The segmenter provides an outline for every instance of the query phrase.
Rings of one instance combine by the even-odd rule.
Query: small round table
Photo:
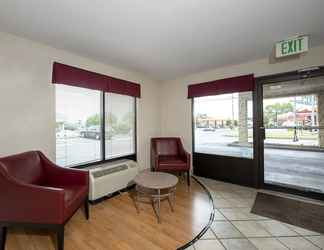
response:
[[[176,186],[178,182],[178,178],[175,176],[167,173],[159,172],[153,172],[145,171],[140,173],[135,177],[134,181],[136,185],[136,190],[135,205],[138,212],[139,212],[138,206],[137,206],[136,202],[139,201],[140,196],[150,197],[153,208],[157,217],[159,224],[160,222],[160,204],[162,199],[167,199],[171,208],[171,211],[173,211],[173,206],[171,200],[172,196],[174,201],[174,198]],[[157,209],[156,206],[156,202],[157,204]]]

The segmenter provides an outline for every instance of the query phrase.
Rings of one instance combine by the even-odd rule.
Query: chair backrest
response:
[[[158,138],[152,138],[151,140],[152,146],[155,150],[156,154],[161,155],[178,155],[179,153],[179,146],[181,142],[179,137],[160,137]]]
[[[38,152],[34,151],[27,152],[10,156],[1,158],[0,159],[1,166],[5,167],[5,170],[12,176],[22,182],[30,184],[42,184],[44,180],[45,176],[43,171],[42,166],[41,160]]]

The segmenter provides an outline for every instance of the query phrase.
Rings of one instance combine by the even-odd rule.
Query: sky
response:
[[[69,122],[76,122],[80,120],[84,122],[88,117],[95,114],[100,113],[100,92],[98,91],[91,90],[80,88],[63,85],[56,85],[56,110],[57,118],[64,119]]]
[[[238,119],[238,92],[233,94],[227,94],[212,96],[200,97],[194,99],[194,103],[195,115],[200,114],[206,114],[211,117],[215,118],[232,119],[232,105],[234,108],[234,119]],[[264,99],[264,107],[277,103],[289,103],[289,102],[293,103],[295,99],[294,97],[283,97],[285,98],[280,98]],[[252,105],[252,101],[248,101],[248,117],[252,119],[252,111],[253,113]],[[305,105],[297,102],[296,108],[297,110],[302,108],[306,108],[310,109],[312,107],[309,105]],[[301,100],[301,96],[297,96],[297,100]]]
[[[84,123],[87,119],[89,117],[96,114],[100,114],[100,110],[101,106],[100,104],[101,100],[100,96],[101,92],[99,91],[82,88],[63,85],[56,85],[56,113],[57,121],[64,119],[67,122],[71,123],[75,123],[80,120]],[[118,119],[122,119],[124,115],[129,112],[133,112],[134,106],[134,98],[129,96],[110,93],[106,93],[106,97],[108,101],[108,98],[110,103],[106,102],[106,112],[112,112]]]
[[[234,109],[234,119],[238,120],[238,93],[233,93],[235,94],[226,94],[214,96],[201,97],[197,98],[194,99],[194,103],[195,115],[200,114],[206,114],[211,117],[218,118],[228,119],[232,119],[232,105]],[[252,101],[248,101],[248,109],[249,117],[252,117]]]

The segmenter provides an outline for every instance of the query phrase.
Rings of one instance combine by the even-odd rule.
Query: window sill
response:
[[[105,160],[97,161],[84,164],[69,166],[65,166],[69,168],[81,169],[96,165],[112,162],[120,160],[125,159],[133,160],[137,162],[137,154],[130,154],[132,155],[127,155],[119,157],[109,159]]]

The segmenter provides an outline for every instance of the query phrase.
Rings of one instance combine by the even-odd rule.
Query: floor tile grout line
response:
[[[316,247],[319,247],[320,250],[321,248],[307,238],[305,237],[317,236],[319,235],[303,235],[299,233],[295,230],[287,226],[289,230],[290,230],[297,234],[298,235],[292,236],[275,236],[268,230],[263,226],[258,223],[270,236],[264,237],[248,237],[243,234],[232,222],[233,221],[252,221],[257,223],[259,221],[268,221],[270,220],[277,221],[270,218],[268,219],[261,219],[235,220],[231,220],[226,217],[225,214],[220,211],[220,209],[227,209],[225,208],[231,209],[248,208],[252,208],[250,207],[239,207],[235,206],[229,207],[220,208],[218,207],[214,204],[214,209],[222,215],[225,219],[226,220],[216,220],[214,219],[213,223],[216,221],[225,221],[231,224],[243,237],[239,237],[235,238],[236,237],[228,238],[219,238],[216,234],[212,229],[211,226],[209,229],[211,230],[215,237],[225,249],[227,249],[223,243],[222,244],[222,240],[231,239],[245,239],[249,241],[254,247],[255,245],[248,239],[251,238],[273,238],[277,240],[285,247],[289,249],[283,242],[278,239],[282,238],[293,237],[303,238],[309,242]],[[209,190],[212,194],[213,193],[217,191],[211,189],[207,184],[202,181],[204,184]],[[225,198],[220,198],[226,200],[228,200]],[[203,240],[209,240],[207,239],[200,239]],[[277,222],[281,223],[283,222],[279,221]],[[214,202],[214,198],[213,201]]]
[[[245,239],[249,241],[247,242],[249,242],[254,246],[257,248],[257,245],[256,247],[254,243],[253,245],[253,242],[249,240],[249,239],[244,233],[243,235],[243,231],[242,233],[229,219],[228,222],[239,232],[240,232],[241,235],[244,236]],[[220,210],[219,212],[227,219],[228,219]],[[272,234],[266,230],[270,235]]]
[[[315,243],[310,240],[307,237],[312,237],[317,235],[313,235],[313,236],[302,236],[303,238],[315,246],[318,247],[319,249],[322,249],[322,248],[314,243]],[[317,236],[318,236],[318,235]]]
[[[210,229],[211,230],[215,237],[218,242],[222,245],[225,250],[229,248],[226,248],[226,247],[221,240],[212,229],[212,227],[210,226],[209,230]],[[212,199],[214,210],[219,210],[215,207],[215,203],[214,199]],[[214,218],[214,220],[212,223],[213,224],[215,220],[215,216]],[[210,192],[210,187],[207,187],[209,190]],[[227,218],[223,215],[223,216],[225,219]]]
[[[253,243],[254,242],[251,242],[238,228],[225,216],[226,215],[222,213],[219,209],[218,207],[217,209],[215,203],[214,205],[215,209],[227,220],[224,220],[228,222],[243,236],[244,236],[245,239],[249,241],[248,242],[257,248]],[[213,233],[215,234],[217,240],[222,244],[225,249],[227,249],[223,244],[220,238],[219,239],[214,231]],[[212,228],[210,229],[213,231]],[[214,200],[213,201],[214,203]]]
[[[306,238],[300,235],[296,236],[285,236],[275,237],[278,238],[279,241],[286,246],[286,244],[279,239],[282,238],[303,238],[307,241],[311,243],[313,245],[319,249],[323,249],[321,247],[317,246],[317,245],[310,241]],[[289,248],[288,245],[287,248]]]
[[[308,237],[312,237],[316,236],[315,237],[319,236],[320,237],[324,237],[323,235],[314,235],[312,236],[305,236],[306,241],[307,240],[320,249],[324,249],[324,247],[322,247],[316,244],[307,238]]]
[[[232,238],[233,239],[243,239],[241,238],[248,240],[248,242],[250,242],[253,246],[257,247],[247,238],[249,237],[247,237],[234,225],[231,222],[220,210],[216,208],[216,209],[219,213],[223,215],[223,217],[227,220],[224,220],[228,222],[244,237],[236,238]],[[221,239],[216,236],[220,242],[221,242]],[[214,233],[215,235],[217,234],[215,233]],[[228,239],[232,239],[230,238],[228,238]],[[225,249],[227,249],[226,246]]]
[[[214,231],[213,231],[211,226],[210,226],[209,230],[211,230],[215,237],[218,242],[223,246],[225,250],[227,249],[223,244]],[[218,210],[215,208],[214,198],[212,199],[214,210]],[[210,192],[210,187],[208,187],[205,183],[206,186],[209,190]],[[216,220],[214,220],[211,225],[214,223],[214,222]],[[215,217],[213,218],[215,219]]]
[[[227,219],[226,221],[230,223],[243,237],[243,239],[245,238],[247,240],[254,246],[257,247],[253,244],[254,243],[250,241],[248,237],[235,226],[232,222],[232,221],[227,218],[224,213],[221,212],[219,208],[216,208],[219,213],[223,215],[223,217]],[[271,233],[265,228],[261,225],[260,226],[270,235],[269,238],[276,238],[274,237],[273,237]],[[252,221],[256,222],[253,220],[245,220],[248,221]],[[221,243],[222,244],[221,240],[219,239],[218,239]],[[216,207],[215,205],[214,203],[214,207]],[[286,247],[285,245],[282,246]],[[214,234],[216,235],[215,232]],[[281,241],[280,243],[282,244]],[[233,206],[232,208],[234,208]],[[260,238],[262,238],[261,236]]]
[[[298,234],[298,236],[303,238],[308,241],[313,245],[319,248],[319,249],[323,249],[322,248],[318,246],[307,238],[307,237],[320,236],[321,236],[321,234],[319,235],[304,235],[298,232],[292,228],[290,228],[291,230]]]
[[[233,221],[251,221],[258,222],[258,220],[230,220],[220,211],[219,211],[228,221],[231,225],[237,229],[242,235],[248,239],[251,238],[281,238],[294,237],[303,238],[308,241],[310,242],[317,247],[319,247],[312,242],[307,239],[306,236],[299,233],[295,230],[292,230],[294,229],[288,227],[289,229],[290,230],[296,233],[298,235],[292,236],[275,236],[268,230],[264,227],[265,226],[260,225],[264,230],[270,234],[270,236],[262,237],[248,237],[243,234],[232,222]],[[270,220],[276,221],[277,220],[269,219]],[[264,221],[269,221],[267,220],[261,220]],[[279,221],[277,221],[280,223],[283,223]],[[312,235],[315,236],[317,235]],[[280,242],[283,244],[281,241]],[[218,208],[217,210],[219,210]],[[261,221],[260,219],[259,221]]]
[[[199,178],[197,177],[195,177],[195,180],[199,183],[205,188],[208,193],[208,195],[212,205],[212,209],[211,213],[212,215],[211,217],[212,221],[209,221],[208,226],[205,231],[203,235],[202,236],[209,230],[211,230],[211,226],[214,221],[214,217],[215,209],[216,209],[214,205],[214,199],[212,195],[211,196],[211,191],[210,187]],[[196,249],[195,244],[202,239],[200,237],[200,239],[193,243],[192,245],[194,249]]]

